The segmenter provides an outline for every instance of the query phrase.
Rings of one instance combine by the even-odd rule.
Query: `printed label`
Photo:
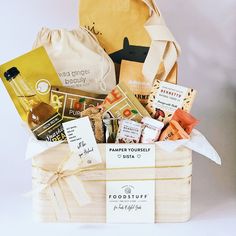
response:
[[[138,143],[140,139],[142,130],[142,125],[139,123],[129,120],[123,120],[120,122],[120,126],[119,131],[117,135],[117,143]]]
[[[90,107],[95,107],[101,104],[104,100],[104,99],[95,98],[81,95],[77,95],[53,90],[51,93],[51,103],[54,108],[59,113],[62,115],[63,120],[70,120],[78,118],[82,117],[81,116],[81,112],[85,110]]]
[[[45,141],[52,142],[59,141],[67,139],[66,138],[62,124],[62,119],[60,115],[60,114],[57,113],[54,115],[45,122],[42,124],[30,130],[32,130],[32,131],[39,140],[43,140]]]
[[[188,91],[188,88],[165,82],[161,82],[160,85],[160,87],[157,94],[156,93],[156,98],[154,103],[154,107],[161,109],[169,113],[174,113],[177,109],[182,107],[184,100],[185,99]]]
[[[149,95],[151,93],[152,85],[152,81],[146,80],[143,75],[142,72],[143,67],[143,63],[132,61],[122,60],[121,65],[120,72],[119,81],[124,81],[128,86],[138,100],[145,106],[146,106],[148,101]],[[143,55],[146,53],[142,54]]]
[[[106,214],[108,223],[155,223],[155,171],[151,169],[149,170],[149,179],[138,179],[138,178],[125,181],[123,180],[109,181],[109,176],[107,176],[106,193]],[[127,144],[123,145],[119,144],[115,145],[111,144],[106,146],[106,160],[107,168],[117,169],[128,168],[132,169],[138,168],[151,167],[155,166],[155,145],[146,144],[132,145]],[[150,173],[151,170],[154,173]],[[152,178],[150,178],[151,174]]]
[[[123,91],[123,85],[117,85],[108,95],[102,105],[104,108],[106,112],[110,117],[117,118],[131,119],[137,121],[141,120],[142,118],[145,114],[149,115],[146,111],[142,105],[140,108],[139,104],[141,105],[135,97],[130,91]]]
[[[101,162],[101,158],[100,154],[95,138],[91,125],[90,121],[88,117],[83,117],[85,118],[82,118],[71,121],[64,123],[63,124],[68,143],[72,153],[76,154],[75,155],[74,157],[79,159],[79,160],[83,159],[85,165],[96,164]]]
[[[69,70],[64,71],[60,71],[58,74],[64,86],[73,88],[82,89],[83,91],[83,88],[90,87],[94,88],[98,87],[97,83],[96,82],[96,78],[102,77],[101,69],[103,65],[102,64],[98,64],[96,65],[81,65],[81,69],[74,68]]]

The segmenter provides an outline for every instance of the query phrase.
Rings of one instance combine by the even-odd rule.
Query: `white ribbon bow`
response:
[[[60,165],[56,171],[49,170],[43,169],[37,166],[33,166],[33,172],[32,174],[34,179],[38,181],[37,185],[40,187],[35,188],[31,194],[38,194],[45,190],[49,197],[55,211],[56,216],[58,221],[64,222],[70,220],[70,216],[67,204],[65,200],[65,195],[64,190],[65,190],[62,186],[65,182],[79,206],[85,206],[91,202],[90,198],[84,187],[83,183],[79,177],[82,172],[94,167],[87,167],[83,165],[83,161],[79,160],[73,155]]]

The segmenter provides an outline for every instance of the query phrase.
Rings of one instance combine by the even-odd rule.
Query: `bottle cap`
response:
[[[4,73],[4,75],[7,81],[9,81],[15,78],[20,72],[16,67],[13,67],[11,68]]]

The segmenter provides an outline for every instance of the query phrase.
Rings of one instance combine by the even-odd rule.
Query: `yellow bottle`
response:
[[[28,120],[27,118],[28,125],[36,137],[38,139],[52,142],[56,141],[65,140],[66,138],[62,124],[62,119],[60,115],[56,112],[52,106],[46,103],[42,102],[33,89],[29,87],[20,73],[20,72],[16,67],[12,67],[12,68],[6,71],[4,75],[6,79],[10,84],[15,93],[18,98],[21,105],[24,109],[27,114]]]

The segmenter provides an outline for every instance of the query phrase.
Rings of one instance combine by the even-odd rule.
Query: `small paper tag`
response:
[[[102,161],[98,147],[95,138],[91,125],[90,121],[88,117],[83,117],[85,118],[80,118],[75,120],[64,123],[63,124],[69,146],[72,153],[74,153],[74,154],[76,158],[85,160],[85,163],[89,165],[100,163]]]
[[[137,179],[128,179],[125,181],[109,181],[109,176],[107,176],[106,191],[106,217],[107,223],[155,223],[155,170],[153,169],[147,169],[144,171],[148,171],[148,179],[139,179],[137,175]],[[107,168],[111,168],[116,172],[115,168],[121,169],[126,168],[135,169],[139,167],[142,168],[155,166],[155,145],[143,144],[136,145],[124,144],[111,144],[106,146],[106,162]],[[151,170],[153,173],[149,174]]]

